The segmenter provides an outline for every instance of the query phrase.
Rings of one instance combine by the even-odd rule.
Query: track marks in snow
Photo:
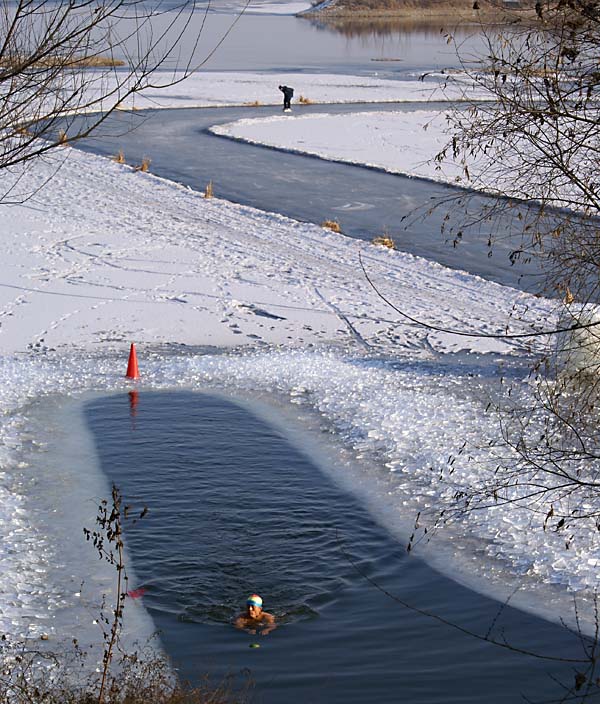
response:
[[[16,295],[0,307],[0,320],[23,319],[17,309],[27,305],[33,313],[11,343],[9,334],[0,335],[1,343],[7,351],[43,338],[50,347],[72,344],[96,347],[114,345],[131,335],[139,342],[183,342],[187,344],[309,346],[334,343],[410,356],[435,354],[473,343],[443,339],[403,319],[381,301],[363,277],[358,260],[359,249],[370,274],[388,297],[413,317],[467,330],[492,329],[505,325],[512,307],[522,294],[402,253],[386,251],[330,232],[318,227],[215,199],[205,200],[200,194],[148,174],[140,174],[106,160],[72,150],[59,176],[36,195],[36,214],[30,213],[26,241],[12,243],[8,253],[16,284],[38,290]],[[531,304],[531,318],[548,314],[544,302]],[[27,250],[34,252],[35,265],[27,268]]]

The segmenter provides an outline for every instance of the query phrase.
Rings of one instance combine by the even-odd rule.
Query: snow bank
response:
[[[289,117],[248,118],[210,128],[213,133],[242,141],[300,153],[311,154],[324,159],[368,166],[390,172],[458,185],[472,185],[466,184],[461,164],[449,159],[439,163],[434,160],[435,155],[445,147],[450,138],[446,130],[447,124],[446,113],[442,111],[414,110],[398,112],[366,112],[342,114],[317,114]]]
[[[378,78],[375,73],[371,78],[336,74],[292,72],[278,73],[232,72],[212,72],[198,71],[174,86],[163,88],[147,88],[122,101],[121,108],[129,109],[208,107],[261,104],[265,105],[282,104],[282,97],[277,85],[287,84],[294,88],[296,105],[301,96],[314,103],[358,103],[453,102],[476,99],[489,99],[488,95],[464,77],[457,75],[449,83],[448,76],[432,76],[423,81],[417,80],[395,80]],[[87,87],[91,95],[95,90],[98,97],[106,92],[111,80],[111,74],[91,74]],[[157,71],[152,74],[153,84],[159,86],[177,79],[177,72]]]

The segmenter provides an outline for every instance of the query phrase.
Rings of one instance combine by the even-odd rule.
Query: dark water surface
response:
[[[445,578],[418,559],[407,554],[353,497],[344,492],[308,457],[292,447],[286,438],[242,406],[215,396],[189,392],[141,392],[134,398],[124,393],[88,403],[85,415],[94,437],[104,473],[121,488],[126,503],[149,506],[148,516],[127,530],[127,539],[138,582],[130,587],[147,587],[144,602],[161,632],[164,645],[183,677],[197,682],[207,671],[216,677],[249,669],[256,684],[254,701],[299,703],[398,702],[423,703],[518,702],[524,693],[539,701],[563,694],[553,677],[572,679],[572,667],[523,656],[473,638],[401,606],[372,586],[361,572],[416,607],[429,610],[485,635],[501,605]],[[507,606],[492,631],[516,646],[569,657],[578,654],[576,637],[560,627]],[[230,623],[250,592],[262,593],[266,608],[278,617],[279,628],[263,639],[236,631]],[[249,649],[252,642],[260,642],[261,649]]]

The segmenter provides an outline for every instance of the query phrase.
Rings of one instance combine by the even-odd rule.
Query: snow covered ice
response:
[[[47,474],[36,471],[48,462],[35,409],[40,401],[130,388],[122,376],[129,342],[136,341],[144,372],[140,390],[172,388],[217,389],[248,396],[258,393],[289,409],[308,409],[353,457],[375,463],[386,473],[384,521],[402,538],[418,510],[431,514],[451,503],[455,491],[479,481],[490,460],[485,445],[498,434],[497,421],[484,411],[502,370],[512,374],[517,396],[531,393],[523,373],[531,350],[516,340],[489,341],[428,330],[396,315],[360,275],[358,252],[378,286],[410,315],[441,327],[473,331],[529,331],[532,324],[544,329],[556,322],[553,303],[429,261],[348,238],[317,226],[203,196],[183,186],[65,147],[22,174],[1,174],[1,186],[6,191],[17,177],[19,193],[34,195],[22,204],[0,209],[3,250],[0,293],[0,540],[0,627],[9,632],[34,635],[54,629],[65,609],[77,605],[79,590],[74,580],[82,554],[57,547],[67,528],[88,519],[79,513],[49,529],[34,501]],[[516,575],[533,591],[553,584],[552,597],[568,601],[568,592],[590,590],[596,583],[597,548],[583,539],[568,553],[556,534],[531,529],[531,514],[507,507],[470,514],[449,526],[436,559],[436,543],[425,550],[430,560],[474,578],[495,573],[499,594]],[[450,481],[436,479],[466,440],[472,460],[458,462]],[[94,497],[107,490],[96,466],[84,468]],[[478,564],[458,555],[467,543],[477,545]],[[107,576],[99,573],[93,582],[99,594],[107,585]],[[184,103],[207,102],[190,92]],[[66,473],[61,480],[69,487],[73,478]],[[252,85],[246,97],[259,95]]]
[[[515,181],[519,169],[507,166],[502,176],[496,166],[496,155],[492,147],[488,153],[469,160],[467,176],[463,155],[453,156],[451,148],[438,158],[451,142],[447,111],[441,109],[431,110],[416,109],[395,112],[363,111],[354,113],[298,115],[293,119],[277,117],[241,119],[233,123],[211,127],[213,133],[250,143],[298,153],[314,155],[324,159],[368,166],[380,170],[495,194],[513,194],[515,198],[520,198],[526,175]],[[481,99],[477,92],[468,90],[464,78],[441,89],[421,84],[429,100],[458,100],[466,94],[472,99]],[[572,207],[574,195],[566,184],[561,184],[558,198],[548,193],[531,193],[532,197],[540,198],[559,207]],[[529,145],[524,144],[521,150],[515,148],[515,154],[529,154],[530,162],[536,158]],[[410,81],[407,87],[407,95],[411,96]]]
[[[466,77],[457,74],[449,84],[447,76],[433,75],[422,81],[406,78],[391,79],[374,76],[357,76],[323,73],[311,73],[284,71],[273,74],[243,72],[212,71],[194,73],[173,87],[147,88],[123,100],[119,105],[120,109],[153,109],[232,106],[253,104],[272,105],[281,103],[281,95],[276,86],[285,84],[293,86],[295,91],[294,106],[302,96],[312,103],[373,103],[458,102],[469,99],[487,100],[486,94],[471,83]],[[111,80],[109,75],[103,77],[96,89],[93,81],[88,89],[89,95],[99,97]],[[167,84],[174,79],[173,73],[159,71],[154,74],[156,85]]]

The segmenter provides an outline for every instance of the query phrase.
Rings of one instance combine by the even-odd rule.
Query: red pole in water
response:
[[[140,378],[138,367],[136,351],[134,342],[131,345],[126,376],[127,378],[136,379]]]

